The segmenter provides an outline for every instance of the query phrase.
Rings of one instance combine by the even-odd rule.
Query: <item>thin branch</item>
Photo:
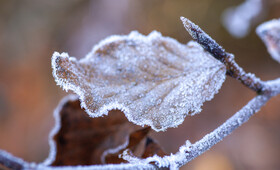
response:
[[[131,170],[138,169],[153,170],[158,169],[155,165],[149,164],[138,164],[125,163],[121,164],[114,164],[96,165],[87,165],[69,166],[47,166],[39,164],[38,164],[34,170],[72,170],[113,170]]]
[[[210,149],[213,146],[229,135],[237,128],[249,120],[251,116],[252,116],[261,109],[271,97],[275,96],[279,94],[280,94],[280,78],[278,78],[278,79],[265,82],[264,83],[265,89],[266,87],[268,93],[260,95],[259,95],[254,98],[246,105],[240,110],[236,113],[219,127],[210,133],[208,134],[198,141],[190,146],[188,151],[184,153],[184,159],[178,160],[177,163],[180,167],[184,165],[203,153]]]
[[[186,145],[182,146],[176,154],[168,156],[162,158],[157,156],[151,157],[144,159],[133,158],[136,162],[131,162],[127,164],[103,165],[79,166],[65,166],[57,167],[47,166],[43,164],[36,164],[28,163],[20,159],[15,157],[8,153],[0,150],[0,165],[3,165],[8,168],[21,170],[24,169],[34,169],[32,170],[40,169],[55,170],[74,169],[72,170],[80,169],[84,170],[95,169],[135,169],[133,168],[142,169],[157,169],[157,167],[168,167],[172,169],[176,169],[184,165],[205,152],[224,138],[229,135],[237,128],[249,120],[251,116],[252,116],[261,109],[271,97],[275,96],[280,94],[280,78],[275,80],[265,82],[264,86],[269,89],[270,93],[266,93],[258,96],[253,99],[245,106],[241,110],[236,113],[224,123],[219,127],[212,132],[208,134],[194,144],[190,144],[187,140]],[[157,166],[150,164],[151,162],[155,162]]]
[[[83,165],[75,166],[49,166],[42,163],[40,164],[33,163],[27,162],[19,158],[14,156],[7,152],[2,150],[0,150],[0,169],[2,168],[16,170],[39,170],[43,169],[46,170],[99,170],[114,169],[118,170],[135,169],[156,169],[158,168],[154,165],[150,164],[144,164],[138,163],[134,164],[128,163],[120,164],[116,164],[96,165],[87,165],[81,166]]]
[[[260,110],[262,106],[264,106],[266,103],[271,97],[270,95],[259,95],[254,98],[245,106],[239,111],[230,118],[219,127],[210,133],[206,135],[201,139],[192,145],[191,146],[189,151],[185,153],[185,159],[180,162],[176,162],[180,165],[178,166],[180,167],[184,165],[208,150],[213,146],[218,143],[227,136],[231,134],[234,130],[250,119],[250,117]]]
[[[1,150],[0,151],[0,170],[1,168],[1,164],[3,168],[7,168],[15,170],[20,170],[27,169],[25,168],[28,163],[19,158],[15,157],[9,153],[5,151]]]
[[[238,80],[243,84],[249,88],[255,91],[259,94],[264,92],[266,90],[264,87],[264,82],[262,81],[253,74],[249,73],[247,73],[236,63],[234,59],[234,55],[226,52],[221,46],[206,33],[198,26],[186,18],[182,17],[181,18],[185,28],[192,37],[195,40],[207,51],[214,57],[218,60],[225,64],[227,71],[227,75],[228,75]]]
[[[162,157],[155,156],[145,159],[140,159],[135,157],[131,157],[127,154],[125,159],[132,163],[137,162],[148,163],[155,162],[157,166],[162,167],[168,167],[171,169],[177,169],[182,166],[186,164],[192,160],[205,152],[218,143],[223,139],[232,133],[235,129],[239,127],[246,122],[257,112],[263,107],[270,98],[279,94],[280,94],[280,78],[275,80],[264,82],[264,85],[267,90],[267,93],[259,95],[252,99],[251,101],[215,130],[205,136],[194,144],[190,144],[187,140],[185,145],[181,146],[178,152],[169,156]]]

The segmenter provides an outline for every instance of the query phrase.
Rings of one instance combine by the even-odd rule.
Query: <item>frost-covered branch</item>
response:
[[[266,88],[266,93],[257,96],[253,99],[245,106],[235,114],[219,127],[210,133],[205,136],[194,144],[190,144],[187,140],[186,144],[182,146],[176,154],[171,154],[170,156],[166,156],[162,158],[158,156],[155,156],[144,159],[135,158],[128,155],[124,155],[124,159],[126,159],[131,163],[121,164],[95,165],[87,166],[63,166],[59,167],[47,166],[43,164],[28,163],[20,159],[15,157],[4,151],[0,151],[0,165],[4,165],[6,167],[14,169],[53,169],[57,170],[68,169],[74,169],[72,170],[80,169],[84,170],[93,169],[135,169],[133,168],[142,169],[157,169],[157,167],[168,167],[172,169],[176,169],[184,165],[208,150],[213,146],[229,135],[237,128],[250,119],[250,117],[260,110],[262,106],[264,106],[269,99],[274,96],[280,94],[280,78],[263,83]],[[153,162],[157,165],[148,164]]]
[[[210,133],[205,136],[200,140],[195,143],[189,147],[190,149],[185,153],[185,157],[182,161],[178,161],[179,167],[184,165],[203,153],[219,142],[224,138],[230,134],[237,128],[250,119],[250,117],[260,110],[266,103],[270,98],[279,94],[280,94],[280,78],[278,78],[278,79],[265,82],[265,86],[267,89],[267,93],[265,94],[259,95],[254,98],[246,105],[240,110],[219,127]]]
[[[18,170],[27,169],[28,163],[19,158],[15,157],[9,153],[5,151],[1,150],[0,151],[0,169],[5,167],[11,169]]]
[[[155,162],[160,167],[168,167],[172,169],[176,169],[184,165],[205,152],[218,143],[223,139],[232,133],[235,129],[239,127],[246,122],[257,112],[263,107],[270,98],[279,94],[280,94],[280,78],[278,79],[265,82],[264,81],[264,85],[267,89],[265,94],[258,95],[254,98],[246,105],[240,110],[219,127],[210,133],[205,136],[194,144],[190,144],[187,140],[185,145],[181,146],[181,147],[177,153],[173,155],[163,157],[163,158],[156,156],[142,160],[136,158],[132,158],[126,155],[125,159],[129,160],[131,162],[140,162],[144,163]]]
[[[207,51],[214,57],[218,60],[225,64],[227,69],[227,75],[228,75],[238,80],[243,84],[249,88],[257,92],[257,93],[261,93],[265,91],[264,84],[264,82],[262,81],[253,74],[251,73],[247,73],[236,63],[234,59],[234,55],[226,52],[221,46],[206,33],[198,26],[186,18],[182,17],[181,18],[181,19],[186,29],[192,37],[195,40]]]
[[[203,138],[192,145],[191,146],[189,151],[185,153],[185,157],[183,161],[178,162],[179,166],[182,166],[189,162],[198,156],[202,154],[208,150],[213,146],[229,135],[237,128],[249,120],[251,116],[261,109],[271,97],[271,95],[258,95],[253,99],[245,106],[219,127],[212,132],[203,137]]]
[[[79,166],[48,166],[42,163],[40,164],[26,162],[23,160],[19,158],[14,156],[7,152],[2,150],[0,150],[0,168],[18,170],[43,170],[41,169],[48,170],[106,170],[111,169],[118,170],[139,169],[156,169],[158,168],[154,165],[150,164],[140,164],[142,163],[134,164],[127,163],[121,164],[113,164],[99,165]]]

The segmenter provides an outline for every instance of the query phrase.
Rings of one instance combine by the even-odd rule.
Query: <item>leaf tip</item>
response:
[[[64,53],[54,52],[52,56],[51,63],[53,71],[52,73],[57,85],[61,86],[66,92],[70,89],[72,90],[76,87],[73,86],[72,88],[71,83],[76,82],[71,80],[77,78],[77,72],[75,69],[76,67],[75,62],[76,64],[76,59],[72,57],[69,56],[68,53],[62,52]]]
[[[61,53],[55,51],[52,56],[51,63],[53,70],[53,74],[55,78],[56,76],[55,77],[56,73],[56,72],[60,70],[61,68],[60,66],[63,61],[64,58],[64,60],[69,58],[69,57],[68,53],[62,52],[64,53],[59,54]]]

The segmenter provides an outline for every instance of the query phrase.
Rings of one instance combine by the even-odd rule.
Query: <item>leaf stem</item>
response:
[[[185,17],[181,17],[181,19],[185,28],[195,41],[198,43],[215,58],[225,64],[227,71],[227,75],[228,75],[236,79],[249,88],[260,94],[266,91],[266,89],[264,86],[264,82],[262,81],[253,74],[251,73],[247,73],[236,63],[234,59],[234,55],[226,52],[222,47],[198,26]]]

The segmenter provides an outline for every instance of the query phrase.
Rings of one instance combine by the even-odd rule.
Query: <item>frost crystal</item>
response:
[[[266,46],[268,50],[268,51],[272,57],[274,59],[280,63],[280,19],[275,19],[264,23],[257,27],[256,31],[259,37],[262,39]]]
[[[237,7],[230,8],[225,11],[223,15],[223,23],[225,27],[229,32],[229,33],[235,37],[240,38],[245,37],[248,33],[250,29],[253,20],[257,18],[260,14],[262,10],[262,0],[246,0],[246,1]]]
[[[218,91],[225,79],[225,66],[203,50],[201,46],[195,42],[191,42],[186,45],[181,44],[172,38],[164,37],[159,33],[155,31],[146,36],[134,31],[126,36],[112,36],[102,41],[97,45],[93,49],[85,58],[78,61],[73,57],[69,57],[67,53],[54,53],[52,59],[53,74],[58,85],[62,86],[66,90],[72,90],[80,96],[81,104],[89,115],[93,117],[97,117],[107,115],[109,110],[115,109],[119,109],[123,111],[129,121],[142,126],[147,125],[151,126],[155,131],[161,131],[171,127],[175,127],[182,123],[186,115],[193,115],[200,112],[203,102],[211,100]]]
[[[35,164],[36,163],[30,163],[26,162],[20,158],[16,157],[9,153],[5,151],[0,149],[0,168],[1,170],[4,169],[2,170],[9,169],[24,169],[33,168]]]
[[[172,170],[176,170],[179,169],[180,165],[182,165],[191,150],[192,145],[188,139],[185,144],[180,147],[178,152],[177,153],[168,155],[169,156],[160,157],[157,155],[156,155],[143,159],[138,158],[130,154],[129,150],[125,150],[122,154],[121,157],[125,160],[132,164],[139,163],[145,164],[154,163],[160,168],[167,167]]]
[[[55,125],[51,132],[50,131],[49,138],[50,152],[48,157],[45,161],[40,164],[44,165],[48,165],[47,166],[52,164],[55,160],[55,159],[57,152],[57,146],[54,140],[54,136],[58,133],[61,127],[61,119],[59,113],[62,109],[64,104],[65,105],[68,101],[74,101],[78,99],[79,98],[75,95],[69,95],[62,99],[62,100],[58,106],[55,110],[54,113],[55,121]]]

